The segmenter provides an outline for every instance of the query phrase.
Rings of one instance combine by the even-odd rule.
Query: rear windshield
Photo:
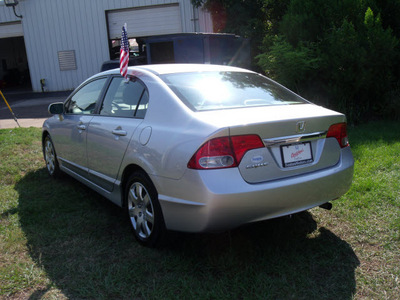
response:
[[[279,85],[266,77],[253,73],[241,72],[197,72],[193,73],[179,73],[162,75],[161,77],[167,84],[188,107],[195,111],[212,110],[261,106],[284,105],[298,104],[307,103],[304,99],[287,89]]]

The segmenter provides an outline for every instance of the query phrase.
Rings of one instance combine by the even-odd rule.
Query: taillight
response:
[[[195,169],[209,169],[228,168],[237,167],[246,152],[252,149],[261,148],[265,146],[258,135],[240,135],[242,136],[222,137],[212,139],[207,142],[193,155],[188,164],[188,168]]]
[[[327,134],[327,138],[330,137],[335,137],[338,142],[341,148],[343,148],[349,146],[349,142],[347,134],[347,128],[346,123],[337,123],[339,124],[335,124],[331,125],[329,129]]]

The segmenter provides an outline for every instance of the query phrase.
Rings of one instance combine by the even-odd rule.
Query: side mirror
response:
[[[64,103],[60,102],[56,102],[49,105],[48,109],[49,113],[54,115],[57,114],[63,114],[64,112]]]

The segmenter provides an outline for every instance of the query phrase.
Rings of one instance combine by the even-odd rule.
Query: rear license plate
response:
[[[311,143],[309,142],[303,142],[305,143],[300,143],[296,144],[288,145],[281,146],[282,160],[284,168],[285,167],[290,167],[297,166],[310,163],[313,162],[313,158],[311,148]]]

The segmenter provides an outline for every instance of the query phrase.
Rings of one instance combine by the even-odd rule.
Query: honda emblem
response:
[[[305,132],[306,126],[306,122],[304,121],[300,121],[296,123],[296,131],[297,133],[301,133]]]

